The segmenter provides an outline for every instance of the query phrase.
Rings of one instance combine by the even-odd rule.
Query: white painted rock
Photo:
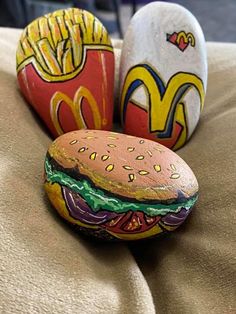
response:
[[[121,118],[125,133],[154,140],[174,150],[183,146],[190,137],[197,125],[204,102],[207,82],[207,57],[204,36],[200,26],[196,19],[190,12],[180,5],[161,2],[154,2],[147,5],[137,12],[132,19],[124,39],[121,61],[120,77],[121,81],[120,102]]]

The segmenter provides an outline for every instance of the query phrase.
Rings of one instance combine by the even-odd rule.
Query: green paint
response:
[[[79,193],[86,201],[91,208],[96,212],[100,210],[104,210],[113,211],[119,213],[123,213],[131,210],[134,211],[140,210],[150,216],[165,215],[171,212],[176,213],[183,207],[187,209],[191,208],[197,200],[197,196],[193,197],[187,201],[183,203],[173,204],[153,204],[151,205],[139,203],[132,203],[125,201],[119,199],[114,197],[108,196],[102,191],[98,189],[93,188],[88,181],[84,180],[78,181],[70,177],[64,173],[59,171],[53,170],[47,158],[45,161],[45,169],[48,181],[52,183],[57,183],[67,187],[75,192]]]

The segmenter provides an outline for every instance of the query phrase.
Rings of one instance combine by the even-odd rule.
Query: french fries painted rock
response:
[[[20,88],[26,99],[33,107],[46,124],[51,133],[55,137],[72,130],[87,128],[110,130],[112,128],[113,108],[114,68],[114,59],[113,48],[107,31],[98,19],[88,12],[80,9],[71,8],[66,10],[60,10],[36,19],[24,29],[19,42],[16,55],[17,63],[17,75]]]
[[[190,213],[198,197],[198,184],[195,176],[187,164],[176,154],[164,146],[149,140],[112,132],[97,130],[80,130],[67,133],[57,138],[51,145],[48,150],[45,161],[45,182],[44,186],[51,203],[62,217],[81,231],[94,237],[106,240],[138,240],[153,237],[166,232],[173,231],[183,223]]]
[[[123,44],[120,73],[121,83],[120,102],[121,118],[125,133],[147,138],[158,142],[172,149],[176,150],[185,144],[192,134],[198,123],[204,103],[207,81],[207,60],[204,36],[198,22],[190,12],[181,6],[172,3],[154,2],[145,6],[136,13],[132,19],[125,36]]]

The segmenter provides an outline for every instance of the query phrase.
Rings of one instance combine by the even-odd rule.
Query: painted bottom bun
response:
[[[51,202],[61,216],[70,223],[77,226],[84,233],[103,239],[137,240],[152,237],[167,231],[173,231],[185,221],[196,201],[198,196],[198,183],[193,173],[186,163],[177,155],[165,147],[157,143],[140,138],[112,132],[87,130],[81,130],[65,134],[55,140],[49,148],[45,162],[45,188]]]

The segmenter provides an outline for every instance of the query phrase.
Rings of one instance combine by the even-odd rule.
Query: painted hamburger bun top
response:
[[[66,170],[70,169],[77,174],[78,180],[82,177],[88,179],[95,187],[116,195],[122,197],[135,199],[139,201],[173,201],[181,198],[182,202],[184,198],[188,199],[198,192],[198,184],[194,174],[188,165],[176,154],[167,148],[153,141],[118,133],[94,130],[80,130],[64,134],[55,140],[49,148],[48,152],[49,162],[53,160],[58,166]]]

